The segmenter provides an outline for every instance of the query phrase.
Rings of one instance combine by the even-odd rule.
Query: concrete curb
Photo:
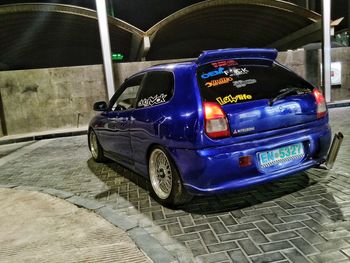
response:
[[[23,137],[14,138],[6,139],[0,139],[0,145],[23,142],[31,141],[35,141],[39,140],[56,138],[65,137],[77,136],[81,135],[85,135],[87,134],[87,130],[82,130],[84,131],[78,130],[80,131],[76,131],[62,132],[55,133],[49,134],[51,133],[36,135],[29,136],[23,135]]]
[[[329,109],[333,108],[348,107],[350,106],[350,101],[344,101],[346,102],[341,102],[327,103],[327,106]]]
[[[8,185],[0,185],[0,188],[33,191],[45,193],[58,198],[69,202],[77,206],[90,210],[99,215],[107,221],[126,232],[139,248],[152,262],[157,263],[169,262],[170,263],[178,263],[179,261],[170,254],[167,249],[163,246],[153,237],[146,231],[138,225],[137,220],[134,220],[123,214],[119,214],[113,209],[96,201],[77,196],[72,193],[50,188],[45,188],[10,184]]]

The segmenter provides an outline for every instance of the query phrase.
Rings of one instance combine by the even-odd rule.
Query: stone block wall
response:
[[[152,66],[155,65],[167,63],[180,62],[186,60],[186,59],[175,59],[171,60],[167,60],[151,61],[136,62],[122,63],[114,64],[115,82],[116,89],[123,83],[125,79],[138,72],[142,70]]]
[[[89,66],[10,71],[0,71],[0,91],[2,95],[8,135],[55,129],[76,127],[78,112],[80,115],[79,126],[86,126],[93,115],[92,105],[95,101],[107,99],[106,89],[102,65],[93,65]],[[313,71],[308,70],[306,55],[304,50],[297,50],[293,51],[280,52],[277,59],[281,63],[292,69],[315,84],[319,86],[319,75],[318,70],[321,53],[316,51],[314,61]],[[332,50],[332,61],[342,61],[342,77],[343,85],[339,88],[332,89],[332,97],[336,99],[350,99],[350,48],[337,48]],[[143,69],[156,64],[173,62],[182,60],[171,60],[169,61],[155,61],[120,63],[114,65],[116,90],[126,78]],[[3,136],[0,126],[0,136]]]
[[[350,48],[335,48],[337,49],[332,49],[332,53],[331,56],[332,62],[338,62],[338,61],[342,63],[342,75],[341,73],[342,81],[342,85],[337,87],[333,87],[331,91],[331,96],[332,100],[346,100],[344,99],[350,100]],[[321,52],[319,52],[319,57],[321,61]]]
[[[285,52],[279,52],[277,59],[277,61],[286,66],[294,71],[299,75],[305,78],[306,77],[305,66],[305,62],[304,51],[305,50],[301,49],[300,50],[296,50],[294,51],[290,50]]]
[[[80,118],[79,125],[86,125],[93,115],[92,106],[93,102],[97,100],[105,100],[106,96],[104,76],[101,65],[60,68],[40,69],[11,71],[6,71],[0,72],[0,91],[2,95],[6,124],[9,135],[47,130],[61,128],[77,127],[77,118],[79,112]]]

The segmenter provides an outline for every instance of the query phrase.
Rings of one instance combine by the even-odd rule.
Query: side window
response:
[[[172,72],[164,71],[154,71],[152,72],[148,72],[146,76],[140,92],[139,98],[137,104],[137,108],[147,107],[164,103],[168,101],[172,98],[174,90],[174,77]]]
[[[144,75],[140,75],[126,81],[121,88],[123,89],[122,93],[114,98],[112,98],[111,103],[113,103],[112,110],[125,110],[134,108],[136,104],[137,95],[139,91],[142,80]]]
[[[140,87],[138,84],[137,86],[133,86],[127,87],[117,100],[115,104],[116,105],[120,106],[123,109],[130,109],[134,107],[138,91]]]

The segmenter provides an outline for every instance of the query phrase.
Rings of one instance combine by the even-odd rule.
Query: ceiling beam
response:
[[[322,40],[322,20],[320,20],[299,30],[266,46],[266,47],[275,48],[281,51],[284,50],[297,48],[309,43],[320,41]],[[330,23],[332,30],[333,33],[334,31],[334,27],[338,25],[343,19],[344,18],[340,18],[336,20],[335,20]]]
[[[287,36],[267,45],[266,47],[276,48],[277,49],[281,51],[282,50],[297,48],[305,44],[319,40],[321,40],[322,36],[322,22],[321,20],[317,22],[307,26]]]

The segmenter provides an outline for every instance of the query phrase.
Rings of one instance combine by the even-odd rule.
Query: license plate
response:
[[[274,150],[262,152],[258,153],[260,165],[265,168],[270,166],[289,161],[301,158],[304,156],[304,151],[302,143],[299,143],[295,144],[279,148]]]

